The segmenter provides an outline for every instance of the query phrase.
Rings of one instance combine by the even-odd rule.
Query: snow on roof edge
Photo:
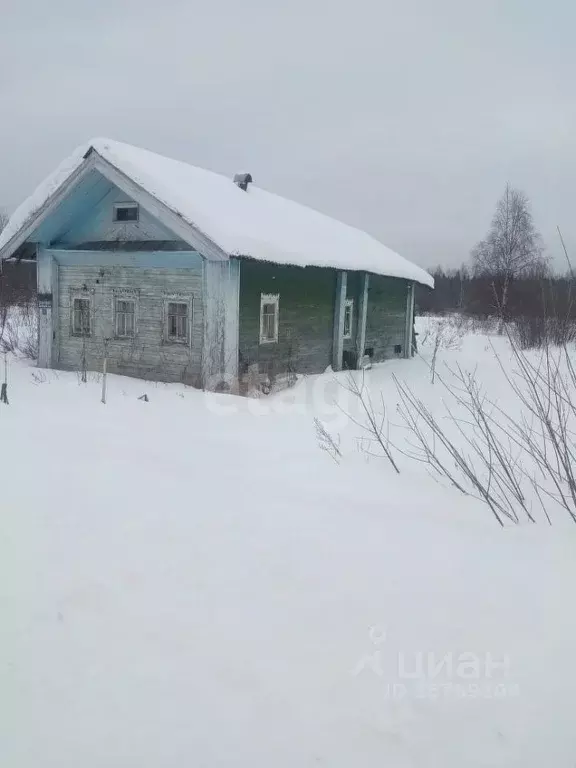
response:
[[[42,210],[52,197],[66,182],[82,163],[90,145],[84,145],[79,147],[68,157],[58,165],[56,169],[45,178],[37,187],[32,194],[19,205],[10,217],[6,226],[0,234],[0,251]]]

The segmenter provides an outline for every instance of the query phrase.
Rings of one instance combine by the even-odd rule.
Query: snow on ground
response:
[[[576,576],[576,531],[564,524],[499,528],[480,504],[436,483],[421,466],[402,459],[399,477],[384,460],[368,459],[358,448],[358,430],[340,411],[352,408],[341,385],[344,374],[305,378],[291,391],[254,401],[119,377],[109,378],[108,405],[101,405],[97,376],[82,386],[76,374],[40,370],[10,358],[9,405],[0,407],[3,524],[1,542],[0,764],[14,768],[152,768],[158,766],[351,767],[575,766],[576,748],[571,708],[576,676],[573,659],[576,625],[568,594]],[[372,393],[382,390],[392,412],[397,402],[392,373],[406,380],[428,404],[442,403],[441,389],[431,383],[425,359],[391,361],[366,373]],[[477,371],[502,396],[497,364],[486,336],[471,333],[440,354],[439,365],[453,361]],[[313,417],[318,415],[341,440],[343,459],[339,466],[317,447]],[[493,339],[505,355],[504,339]]]

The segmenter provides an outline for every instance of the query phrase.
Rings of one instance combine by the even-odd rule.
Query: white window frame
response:
[[[194,305],[194,297],[178,295],[171,295],[169,296],[164,296],[163,327],[163,339],[165,344],[171,344],[183,346],[190,346],[192,339],[192,332]],[[169,304],[179,304],[186,305],[187,309],[186,338],[176,338],[169,335],[169,330],[168,326],[169,318]]]
[[[113,221],[123,224],[133,223],[139,221],[139,204],[131,201],[126,202],[114,203],[113,208]],[[136,209],[136,218],[127,220],[122,219],[118,219],[118,209]]]
[[[269,344],[278,342],[279,318],[279,304],[280,294],[267,294],[261,293],[260,312],[260,344]],[[271,304],[275,306],[274,325],[274,334],[273,338],[267,337],[264,336],[264,316],[263,312],[264,306]]]
[[[343,339],[351,339],[353,334],[353,327],[354,305],[354,299],[346,299],[344,303],[343,330]],[[349,325],[348,332],[346,332],[346,315],[348,310],[349,312]]]
[[[92,296],[88,293],[84,291],[73,291],[70,295],[70,335],[77,338],[90,338],[93,334],[94,328],[93,307]],[[88,301],[88,311],[89,329],[88,333],[76,330],[75,321],[75,302],[78,300]]]
[[[138,297],[137,292],[129,289],[114,289],[113,294],[113,320],[114,338],[122,340],[123,339],[133,339],[136,337],[138,330]],[[133,333],[129,334],[120,334],[118,327],[118,318],[119,316],[117,304],[120,301],[130,302],[134,304],[134,318]]]

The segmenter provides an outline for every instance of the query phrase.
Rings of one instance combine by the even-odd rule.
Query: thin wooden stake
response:
[[[104,339],[104,349],[102,374],[102,392],[101,403],[106,404],[107,377],[107,361],[108,343],[109,339]]]
[[[7,351],[4,354],[4,381],[2,384],[0,394],[0,401],[8,405],[9,403],[7,392],[7,374],[8,370],[7,355]]]
[[[102,393],[101,402],[106,405],[106,396],[107,374],[107,357],[104,357],[103,362],[103,366],[102,389]]]

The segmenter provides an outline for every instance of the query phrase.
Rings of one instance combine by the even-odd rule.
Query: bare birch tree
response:
[[[499,312],[503,320],[506,320],[510,283],[516,278],[547,270],[547,260],[543,255],[542,239],[535,227],[529,200],[523,192],[507,184],[504,193],[497,204],[488,235],[476,245],[472,253],[472,257],[476,273],[493,278]]]

